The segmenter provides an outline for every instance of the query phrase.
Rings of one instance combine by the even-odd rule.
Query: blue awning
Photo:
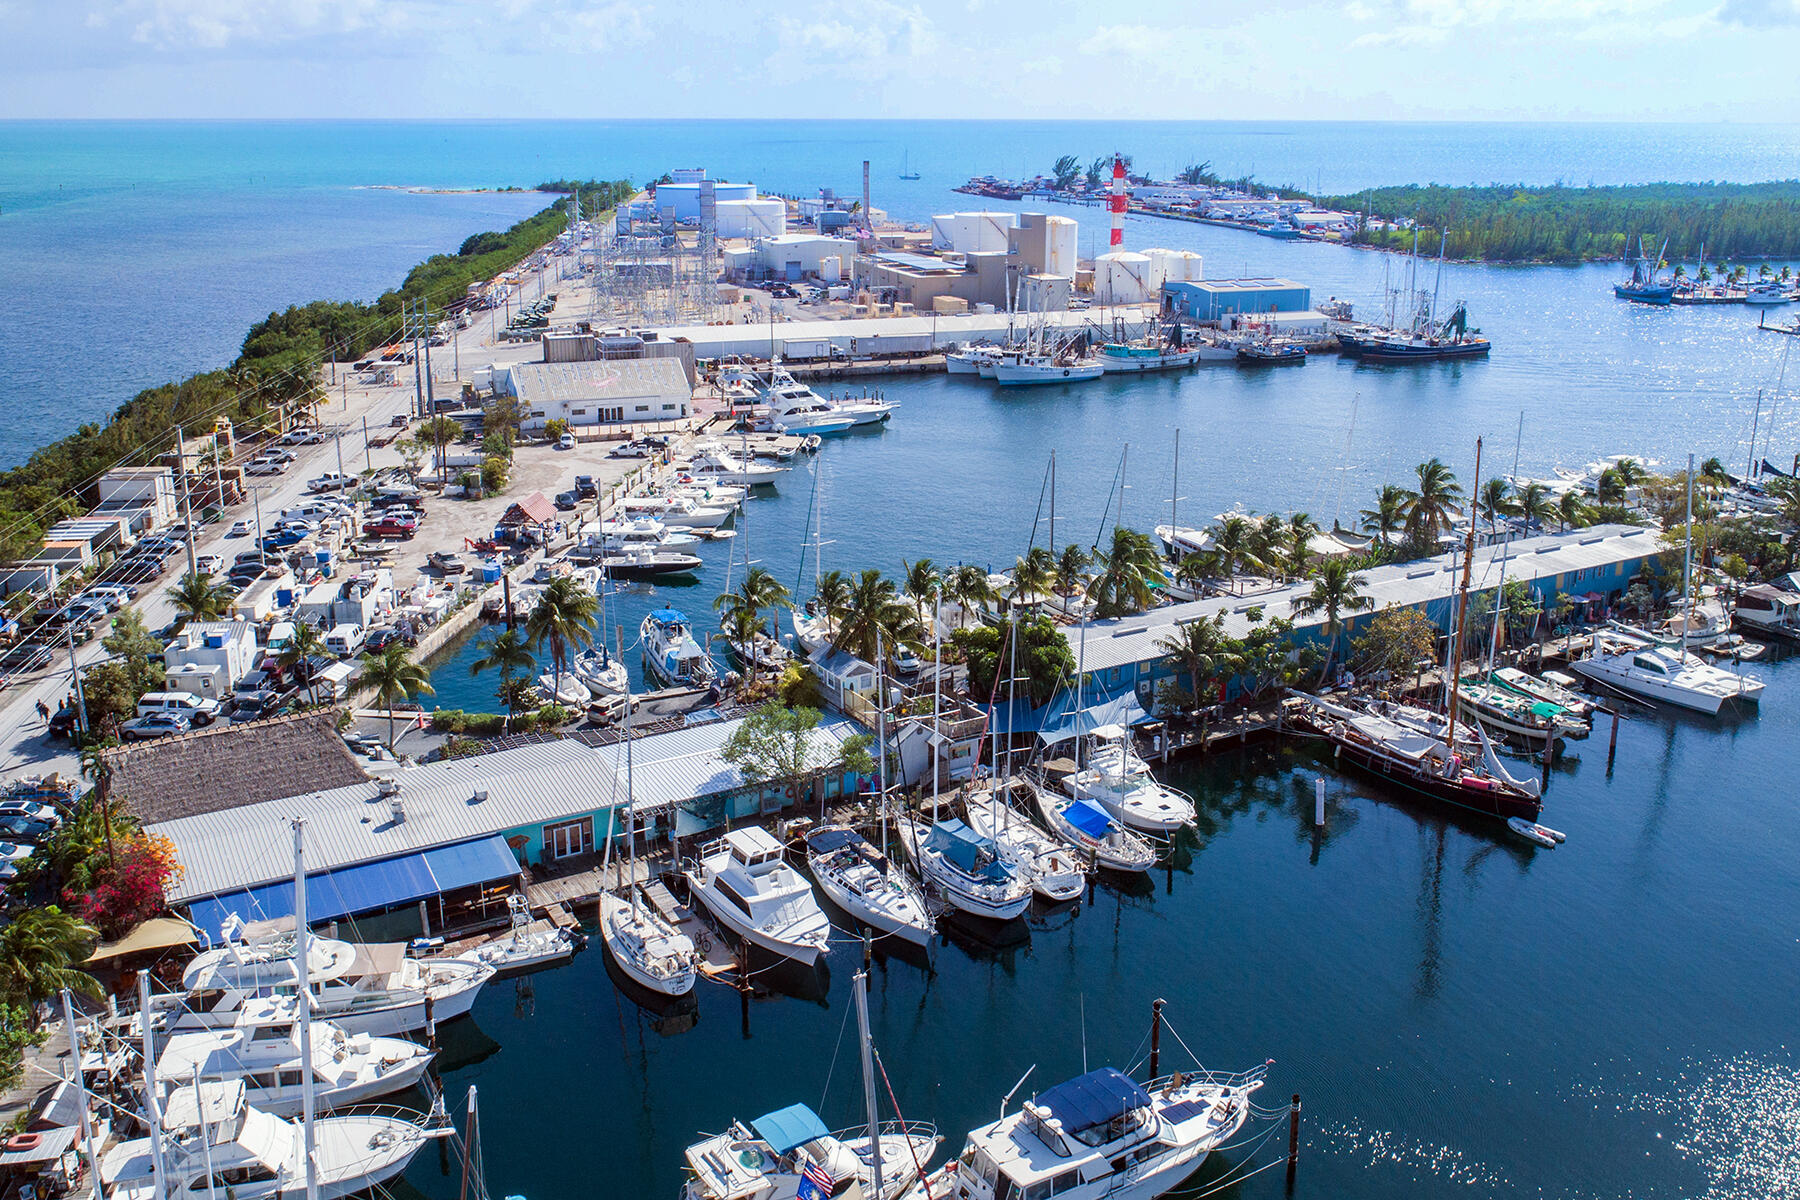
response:
[[[503,834],[494,834],[483,838],[367,863],[356,864],[308,875],[308,920],[314,923],[383,910],[461,888],[516,877],[521,869]],[[293,916],[295,907],[292,881],[284,880],[192,901],[188,903],[189,919],[209,942],[217,938],[227,918],[233,915],[246,922]]]
[[[1076,1133],[1109,1122],[1136,1108],[1148,1106],[1151,1098],[1142,1086],[1113,1068],[1102,1068],[1053,1087],[1039,1096],[1037,1103],[1051,1112],[1067,1132]]]
[[[805,1104],[796,1104],[757,1118],[751,1122],[753,1131],[768,1144],[777,1155],[784,1155],[807,1142],[827,1136],[829,1132],[816,1114]]]

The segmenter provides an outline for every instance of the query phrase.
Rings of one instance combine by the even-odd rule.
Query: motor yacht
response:
[[[1134,830],[1165,837],[1195,819],[1194,805],[1185,795],[1156,781],[1149,767],[1131,746],[1129,732],[1119,725],[1099,725],[1087,735],[1086,753],[1076,772],[1054,776],[1050,781],[1073,798],[1095,800],[1111,815]]]
[[[640,627],[644,658],[652,677],[665,686],[707,687],[715,677],[715,668],[706,650],[693,636],[688,618],[679,610],[666,608],[653,611],[646,616]]]
[[[781,845],[759,827],[736,829],[702,848],[698,861],[685,872],[692,894],[730,934],[785,957],[811,965],[827,946],[830,926],[806,879],[785,862]]]
[[[725,1132],[705,1138],[686,1149],[687,1176],[682,1200],[793,1200],[801,1194],[803,1180],[811,1180],[809,1196],[822,1200],[896,1200],[918,1182],[921,1164],[929,1163],[942,1139],[932,1125],[915,1122],[885,1122],[878,1125],[882,1191],[875,1193],[875,1142],[863,1126],[832,1133],[807,1105],[796,1104],[745,1123],[735,1121]]]

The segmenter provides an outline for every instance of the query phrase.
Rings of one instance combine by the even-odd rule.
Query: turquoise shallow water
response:
[[[1799,1195],[1800,1071],[1793,1044],[1799,844],[1793,790],[1800,668],[1789,662],[1757,666],[1772,681],[1762,713],[1718,722],[1668,715],[1628,720],[1610,771],[1600,737],[1553,776],[1546,816],[1571,842],[1546,854],[1329,774],[1331,825],[1316,841],[1305,819],[1320,763],[1301,750],[1248,755],[1174,773],[1202,802],[1201,838],[1146,889],[1099,891],[1091,908],[1041,921],[1025,944],[995,949],[959,936],[937,952],[935,975],[898,959],[877,967],[875,1030],[905,1114],[938,1121],[955,1143],[1032,1064],[1041,1087],[1102,1061],[1131,1064],[1154,996],[1168,997],[1173,1028],[1212,1067],[1241,1068],[1274,1057],[1270,1103],[1298,1090],[1307,1100],[1299,1195],[1355,1199],[1399,1196],[1723,1197]],[[151,382],[230,359],[248,321],[287,300],[379,293],[416,259],[539,206],[540,197],[414,196],[360,185],[528,183],[552,174],[646,174],[697,161],[784,191],[854,187],[861,157],[875,158],[878,202],[909,218],[944,210],[963,177],[1123,146],[1160,171],[1206,156],[1222,167],[1348,187],[1397,179],[1763,178],[1791,174],[1797,131],[1737,128],[1165,126],[481,123],[464,125],[0,125],[0,355],[15,389],[0,417],[0,454],[9,461]],[[1120,457],[1130,445],[1125,520],[1146,527],[1167,513],[1174,428],[1182,429],[1181,514],[1201,521],[1235,503],[1352,519],[1376,485],[1439,453],[1467,477],[1476,434],[1504,467],[1523,413],[1522,469],[1540,472],[1607,453],[1745,455],[1758,390],[1771,459],[1800,448],[1781,344],[1743,311],[1650,311],[1610,299],[1611,268],[1447,268],[1444,283],[1497,343],[1492,361],[1405,370],[1320,360],[1281,373],[1222,370],[1013,396],[949,377],[888,383],[901,408],[889,430],[833,441],[817,459],[827,567],[898,569],[916,556],[1006,565],[1027,546],[1050,451],[1058,452],[1060,541],[1092,542]],[[859,1111],[850,1041],[840,1042],[856,955],[840,947],[819,979],[791,978],[743,1012],[733,992],[702,987],[696,1013],[655,1020],[616,992],[597,948],[564,969],[491,989],[470,1021],[446,1028],[448,1087],[481,1086],[490,1181],[497,1194],[674,1196],[682,1148],[699,1132],[804,1099],[844,1125]],[[1133,219],[1127,244],[1198,248],[1211,275],[1282,274],[1369,306],[1397,263],[1369,254]],[[798,470],[748,512],[750,554],[795,583],[814,476]],[[630,633],[652,603],[706,611],[740,542],[709,545],[699,583],[626,596],[616,611]],[[454,658],[436,674],[440,703],[482,705],[489,689]],[[407,1180],[434,1200],[451,1200],[457,1183],[424,1155]],[[70,332],[98,327],[100,352],[74,353]],[[888,183],[903,147],[924,180]],[[1280,1195],[1279,1171],[1237,1193]]]

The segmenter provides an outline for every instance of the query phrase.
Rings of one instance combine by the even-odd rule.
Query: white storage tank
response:
[[[781,199],[722,200],[715,205],[715,228],[717,237],[731,239],[751,239],[779,236],[786,232],[786,205]]]
[[[1047,250],[1043,274],[1063,276],[1072,280],[1076,274],[1078,254],[1078,224],[1076,220],[1062,216],[1052,215],[1047,218]]]
[[[1144,254],[1130,251],[1118,251],[1098,256],[1094,262],[1094,296],[1099,303],[1122,304],[1142,303],[1153,298],[1161,287],[1152,283],[1152,260]]]

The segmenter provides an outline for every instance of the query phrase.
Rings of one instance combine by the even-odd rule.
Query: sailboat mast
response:
[[[1753,429],[1746,478],[1752,480],[1756,479],[1756,444],[1759,433],[1760,419],[1760,410],[1763,393],[1763,389],[1759,388],[1753,418]]]
[[[1179,528],[1177,518],[1180,428],[1174,430],[1174,453],[1172,475],[1171,502],[1171,516],[1170,521],[1171,531],[1170,548],[1178,551],[1177,537]]]
[[[638,918],[638,893],[635,876],[635,845],[636,837],[634,781],[633,776],[633,745],[631,696],[628,688],[625,700],[624,729],[626,755],[627,821],[626,827],[628,864],[626,885],[635,926]],[[622,662],[622,626],[616,626],[615,634],[619,655]]]
[[[311,1027],[310,954],[307,909],[307,884],[304,865],[304,819],[296,818],[292,823],[294,836],[295,942],[295,964],[299,1018],[302,1097],[303,1150],[305,1161],[305,1200],[319,1200],[319,1185],[316,1159],[315,1130],[316,1102],[312,1065],[313,1061]]]
[[[89,1106],[89,1094],[81,1068],[81,1051],[70,991],[66,987],[61,990],[61,1004],[70,1042],[72,1076],[77,1089],[79,1104],[79,1126],[84,1152],[95,1187],[96,1197],[100,1194],[99,1181],[101,1177],[94,1142],[92,1122]],[[149,1016],[147,1010],[142,1016],[147,1024]]]
[[[1688,457],[1684,557],[1683,592],[1683,616],[1681,648],[1684,660],[1688,651],[1689,629],[1692,621],[1693,607],[1691,589],[1691,568],[1694,466],[1694,456],[1691,452]]]
[[[871,1200],[883,1200],[882,1160],[878,1114],[872,1059],[872,1047],[867,1004],[868,975],[860,971],[853,977],[853,991],[855,996],[859,1027],[861,1059],[866,1114],[871,1151],[872,1189]]]
[[[933,731],[939,740],[932,748],[933,780],[933,818],[935,821],[941,794],[942,762],[941,702],[942,698],[941,615],[942,580],[933,588]],[[883,832],[884,844],[886,833],[884,824]]]
[[[1450,692],[1446,716],[1446,748],[1454,753],[1458,711],[1463,641],[1469,587],[1471,580],[1476,520],[1471,502],[1462,575],[1459,590],[1456,621],[1452,634],[1452,650],[1450,666]],[[1479,495],[1482,438],[1477,438],[1474,485],[1469,493],[1471,497]]]
[[[140,1018],[145,1082],[146,1114],[149,1124],[152,1161],[155,1178],[153,1200],[163,1200],[167,1193],[167,1176],[163,1161],[161,1105],[157,1095],[156,1058],[151,1007],[150,973],[146,971],[139,974]]]
[[[878,785],[877,822],[882,832],[882,851],[885,857],[887,850],[886,793],[885,688],[885,671],[883,665],[884,658],[879,628],[875,634],[876,654],[877,756],[877,781]]]

